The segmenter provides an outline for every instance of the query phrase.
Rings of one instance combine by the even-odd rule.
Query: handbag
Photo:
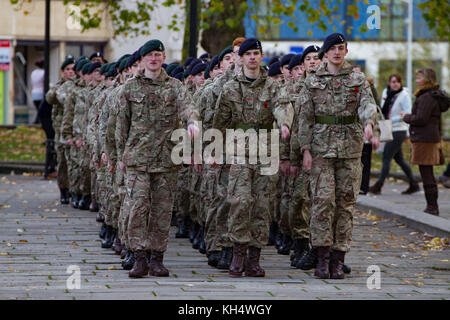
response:
[[[392,120],[388,119],[385,119],[385,118],[379,106],[377,106],[381,119],[378,120],[378,124],[380,131],[380,142],[388,142],[393,141],[392,124]]]

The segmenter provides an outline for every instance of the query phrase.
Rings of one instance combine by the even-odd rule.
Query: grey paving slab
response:
[[[385,218],[364,212],[355,213],[352,249],[346,257],[346,263],[352,266],[352,272],[345,280],[322,280],[314,278],[312,270],[307,272],[290,268],[288,256],[278,255],[273,247],[264,247],[261,264],[266,271],[266,278],[230,278],[226,272],[208,266],[205,256],[192,249],[188,239],[175,239],[175,228],[171,229],[169,247],[165,256],[165,263],[171,273],[169,278],[148,277],[143,279],[129,279],[127,273],[120,266],[120,259],[110,250],[101,249],[98,234],[100,225],[95,222],[95,214],[59,205],[56,181],[45,181],[38,177],[12,176],[0,176],[0,299],[37,299],[90,300],[94,299],[203,300],[223,299],[236,301],[254,299],[272,300],[309,299],[385,299],[389,300],[418,299],[450,299],[450,258],[447,240],[423,233],[398,220]],[[371,290],[367,288],[367,268],[371,265],[379,265],[381,273],[381,290]],[[66,281],[70,275],[66,272],[69,265],[79,265],[81,273],[81,289],[67,290]]]

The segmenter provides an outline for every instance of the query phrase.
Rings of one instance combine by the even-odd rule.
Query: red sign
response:
[[[11,41],[7,40],[0,40],[0,71],[8,71],[10,70],[11,58]]]

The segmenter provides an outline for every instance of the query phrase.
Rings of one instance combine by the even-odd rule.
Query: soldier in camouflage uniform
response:
[[[192,98],[179,81],[168,76],[162,68],[162,64],[165,60],[164,47],[160,40],[150,40],[140,50],[142,58],[141,64],[144,68],[139,74],[125,83],[118,95],[118,99],[120,107],[115,135],[118,151],[122,156],[119,160],[119,167],[126,172],[127,192],[124,202],[124,210],[129,210],[128,239],[131,249],[135,254],[136,261],[129,273],[129,277],[142,277],[148,274],[155,276],[168,276],[169,272],[163,264],[163,258],[164,252],[167,248],[168,238],[176,184],[178,166],[174,165],[171,159],[171,154],[174,144],[171,140],[171,135],[174,130],[180,127],[180,114],[186,115],[191,121],[198,120],[199,115]],[[188,129],[192,136],[199,131],[194,124],[190,123]],[[146,251],[151,251],[150,264],[146,259]]]
[[[92,88],[89,92],[87,97],[86,106],[88,114],[87,115],[86,138],[87,156],[89,157],[90,185],[91,192],[90,197],[90,204],[89,208],[91,212],[96,212],[99,210],[97,201],[99,184],[103,182],[101,174],[97,175],[97,168],[92,160],[93,158],[93,152],[98,122],[98,107],[94,105],[94,100],[101,95],[101,92],[106,88],[106,84],[104,81],[104,77],[100,70],[102,66],[100,62],[92,63],[88,71],[91,75],[92,80],[91,85]],[[104,71],[105,67],[101,70]]]
[[[77,75],[73,89],[65,99],[63,116],[61,128],[61,138],[63,143],[69,146],[65,149],[68,166],[70,188],[70,192],[72,196],[72,205],[74,208],[78,208],[78,204],[82,197],[81,193],[80,170],[79,162],[77,156],[76,138],[74,134],[74,128],[75,106],[78,104],[83,104],[85,98],[84,91],[86,84],[86,76],[82,74],[82,67],[90,62],[85,59],[79,59],[75,65],[75,71]]]
[[[243,63],[243,71],[226,83],[218,99],[213,123],[213,127],[224,132],[226,128],[243,129],[271,129],[275,120],[282,132],[282,139],[286,139],[289,135],[289,129],[292,125],[293,109],[286,91],[278,83],[267,77],[267,72],[260,65],[263,55],[260,41],[256,39],[246,39],[240,47],[239,54]],[[269,209],[269,198],[270,186],[274,181],[274,175],[261,175],[261,164],[248,164],[248,145],[246,145],[246,165],[231,164],[229,176],[228,192],[228,200],[231,205],[228,222],[228,234],[233,244],[233,256],[229,271],[230,276],[242,276],[245,261],[245,272],[246,276],[260,277],[265,275],[265,271],[260,267],[259,263],[261,248],[267,243],[271,216]],[[249,252],[247,258],[247,247]]]
[[[227,195],[228,177],[230,166],[229,164],[211,165],[206,165],[206,180],[208,185],[204,187],[208,190],[208,208],[207,208],[205,229],[207,230],[206,238],[207,250],[211,253],[208,257],[208,264],[217,268],[227,270],[231,262],[232,254],[232,243],[228,236],[228,219],[230,204],[227,199]],[[219,54],[218,63],[220,75],[204,90],[200,99],[200,107],[202,111],[203,124],[211,127],[215,111],[216,103],[225,83],[241,70],[240,65],[233,52],[233,47],[237,50],[245,38],[238,38],[233,41],[233,45],[226,48]]]
[[[376,121],[376,106],[365,77],[361,72],[354,72],[351,65],[343,59],[348,52],[345,38],[342,34],[334,33],[327,37],[321,49],[321,54],[327,54],[327,63],[323,63],[305,79],[305,85],[300,94],[299,141],[303,157],[303,166],[310,171],[310,178],[312,198],[310,229],[312,246],[317,248],[318,260],[314,275],[323,279],[329,278],[340,279],[344,278],[343,268],[345,253],[349,250],[353,226],[353,217],[361,176],[361,155],[364,139],[371,139],[373,126]]]
[[[57,180],[61,195],[60,198],[61,204],[67,204],[70,202],[68,170],[65,152],[66,145],[61,142],[61,127],[64,110],[64,104],[66,96],[68,95],[74,84],[73,79],[75,75],[74,70],[74,57],[68,56],[62,64],[61,69],[63,76],[54,87],[51,88],[46,95],[47,102],[53,105],[52,112],[52,123],[55,133],[55,138],[57,158],[57,169],[58,175]]]

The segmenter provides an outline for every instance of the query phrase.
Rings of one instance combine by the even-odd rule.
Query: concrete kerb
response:
[[[381,199],[364,196],[360,196],[357,201],[357,205],[359,210],[368,212],[371,211],[371,213],[386,218],[394,218],[412,228],[439,237],[450,237],[450,221],[446,219],[416,210],[408,209],[402,207]]]

